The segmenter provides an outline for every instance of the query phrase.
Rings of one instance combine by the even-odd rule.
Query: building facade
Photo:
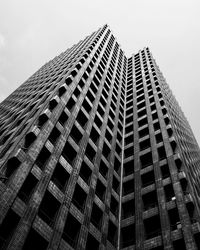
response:
[[[43,66],[0,104],[0,245],[0,249],[52,249],[78,249],[82,250],[109,249],[150,249],[159,250],[163,249],[188,250],[200,249],[200,226],[199,179],[200,153],[199,148],[188,123],[148,48],[143,49],[131,57],[127,58],[107,25],[101,28]]]

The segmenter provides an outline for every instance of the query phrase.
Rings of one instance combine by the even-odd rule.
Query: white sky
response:
[[[200,0],[194,0],[94,0],[0,0],[0,102],[5,98],[45,63],[106,23],[108,23],[122,47],[128,56],[148,45],[152,53],[190,123],[197,140],[200,145],[200,134],[199,130],[200,126],[199,112],[200,104],[200,86],[199,82],[200,64]]]

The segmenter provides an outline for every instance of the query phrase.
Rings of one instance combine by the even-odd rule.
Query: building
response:
[[[199,177],[200,153],[199,148],[188,123],[148,48],[143,49],[131,57],[127,58],[107,25],[101,28],[43,66],[32,76],[0,104],[0,191],[0,249],[49,249],[53,250],[60,249],[119,249],[156,250],[165,249],[186,250],[200,249],[200,233],[199,220],[200,216],[199,187]]]

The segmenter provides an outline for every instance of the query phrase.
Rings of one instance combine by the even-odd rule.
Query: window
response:
[[[103,149],[102,152],[105,158],[108,159],[110,154],[111,149],[110,148],[104,141]]]
[[[86,149],[86,151],[85,152],[87,157],[93,162],[94,158],[96,154],[96,152],[92,146],[91,147],[90,143],[88,143]]]
[[[91,179],[92,171],[88,165],[83,161],[81,167],[79,174],[82,179],[89,185],[90,179]]]
[[[146,239],[148,239],[153,238],[161,234],[161,230],[160,219],[158,215],[156,215],[154,216],[144,220],[144,225],[145,231],[146,235],[145,233]]]
[[[140,127],[141,127],[145,125],[146,124],[148,124],[148,121],[146,117],[138,121],[139,128]]]
[[[162,134],[160,133],[155,135],[156,139],[156,142],[159,143],[163,141]]]
[[[49,158],[51,154],[49,150],[44,146],[40,152],[35,162],[41,170],[43,170],[45,165]]]
[[[78,238],[80,231],[81,226],[80,222],[78,222],[69,212],[68,215],[64,228],[64,230],[62,236],[63,239],[70,245],[74,248],[76,248],[76,243],[77,245]]]
[[[106,188],[100,180],[98,178],[96,188],[96,195],[103,201],[104,201],[105,191],[106,193]]]
[[[66,184],[67,184],[70,177],[70,175],[60,163],[58,162],[56,166],[51,179],[60,190],[63,191],[65,190]]]
[[[124,227],[121,228],[121,247],[124,248],[131,246],[135,244],[135,226],[136,225],[132,224],[131,225]]]
[[[135,212],[135,200],[133,199],[126,201],[122,203],[122,218],[124,219],[134,216]]]
[[[87,195],[85,191],[78,185],[80,184],[76,184],[76,185],[72,199],[72,201],[77,208],[81,211],[83,212],[84,211]]]
[[[134,151],[133,146],[129,147],[124,150],[124,157],[127,158],[134,155]]]
[[[90,135],[90,137],[95,144],[97,144],[100,136],[96,129],[93,127],[92,127]]]
[[[63,149],[62,154],[65,159],[66,159],[71,165],[76,157],[77,153],[76,151],[68,141],[67,141]]]
[[[13,157],[9,159],[6,165],[5,176],[3,180],[5,183],[17,169],[20,165],[21,163],[18,159],[17,157]]]
[[[65,111],[63,111],[60,116],[58,120],[60,123],[60,124],[64,126],[64,125],[67,121],[68,120],[68,116]]]
[[[119,204],[116,199],[115,199],[113,195],[111,195],[110,210],[116,217],[118,214],[118,208]]]
[[[88,119],[82,110],[80,110],[77,117],[77,120],[82,127],[84,128],[86,124],[88,121]]]
[[[60,202],[48,191],[47,190],[42,201],[39,208],[38,215],[41,219],[45,221],[48,225],[53,226],[55,219],[57,213],[60,206]]]
[[[120,183],[115,176],[113,176],[112,187],[115,192],[119,194]]]
[[[49,138],[48,138],[50,142],[54,145],[55,145],[61,133],[55,126],[49,136]]]
[[[58,104],[58,103],[56,99],[52,99],[49,103],[49,110],[52,111],[53,111],[53,110]]]
[[[27,135],[26,133],[24,145],[23,149],[26,150],[27,150],[36,139],[37,137],[33,132],[29,132]]]
[[[83,135],[82,134],[75,124],[74,124],[71,130],[70,136],[71,134],[71,136],[78,145],[80,141],[81,140]]]
[[[144,140],[141,142],[140,142],[139,146],[140,144],[140,149],[141,151],[146,149],[150,147],[151,146],[149,137],[148,139]]]
[[[133,135],[134,134],[130,135],[127,137],[125,137],[125,144],[128,145],[129,143],[133,143]]]
[[[148,172],[144,174],[141,175],[142,182],[142,186],[145,187],[154,183],[155,181],[154,171],[149,171],[151,172]]]
[[[141,138],[149,134],[149,129],[147,128],[149,127],[145,128],[141,130],[139,130],[139,137]]]
[[[100,164],[99,171],[106,180],[108,173],[108,168],[106,164],[105,164],[103,160],[101,160]]]
[[[20,218],[11,208],[7,213],[1,225],[0,226],[0,246],[5,249],[7,248],[8,241],[13,234],[13,233],[19,222]]]
[[[117,228],[110,219],[109,221],[108,226],[108,240],[114,245],[112,246],[116,246],[117,238]]]
[[[100,230],[101,229],[101,225],[103,216],[103,212],[93,201],[93,204],[91,216],[91,221],[94,225],[96,228]]]
[[[159,147],[158,150],[159,160],[162,160],[166,158],[166,154],[165,149],[162,145],[162,147]]]
[[[151,152],[145,154],[141,156],[140,155],[141,167],[144,168],[148,166],[153,164],[152,156]]]
[[[87,250],[93,249],[94,250],[99,250],[99,242],[89,233],[87,238],[86,249]]]
[[[132,179],[123,183],[123,194],[124,196],[134,192],[134,179]]]
[[[71,97],[67,103],[66,107],[67,107],[69,111],[73,111],[72,110],[74,107],[76,102],[75,101],[73,97]]]
[[[32,228],[31,228],[30,232],[29,232],[24,244],[22,248],[23,250],[30,249],[28,250],[43,249],[43,250],[47,249],[48,243],[49,242],[45,239],[37,232]]]
[[[38,121],[38,127],[41,128],[42,128],[43,125],[47,122],[48,118],[48,116],[44,113],[40,115]]]
[[[32,174],[31,175],[31,172],[25,180],[22,186],[19,191],[18,196],[23,202],[27,202],[29,199],[32,193],[38,182],[37,178]]]

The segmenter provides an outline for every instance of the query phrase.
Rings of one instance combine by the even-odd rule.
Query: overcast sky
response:
[[[0,0],[0,102],[5,98],[45,63],[105,24],[108,23],[128,57],[129,56],[148,45],[152,53],[190,123],[199,144],[200,144],[200,120],[199,116],[200,102],[200,82],[199,78],[200,68],[200,1],[198,0],[93,0]]]

